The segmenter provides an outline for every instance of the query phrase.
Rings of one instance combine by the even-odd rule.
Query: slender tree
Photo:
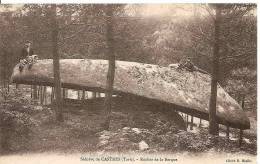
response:
[[[209,133],[213,135],[217,135],[218,133],[218,126],[216,114],[217,96],[218,77],[219,71],[219,61],[220,55],[219,51],[220,47],[220,38],[219,40],[220,32],[221,14],[221,7],[218,5],[214,5],[216,13],[215,21],[214,23],[215,27],[214,38],[213,57],[212,74],[211,89],[211,93],[209,107]]]
[[[51,5],[51,11],[52,29],[52,48],[53,60],[53,64],[54,80],[55,94],[56,102],[55,100],[56,117],[57,121],[61,121],[62,122],[64,120],[62,112],[61,103],[62,103],[61,96],[61,88],[60,71],[60,67],[59,60],[60,58],[58,50],[58,42],[59,28],[57,20],[57,11],[56,13],[57,8],[56,4],[52,4],[54,5]]]
[[[109,129],[110,118],[111,116],[112,100],[113,88],[115,69],[115,59],[114,48],[113,29],[113,20],[114,14],[113,9],[113,5],[107,5],[106,12],[107,30],[106,36],[107,42],[107,46],[108,52],[107,50],[108,58],[108,69],[106,86],[105,101],[104,103],[105,107],[106,118],[105,125],[105,129]]]

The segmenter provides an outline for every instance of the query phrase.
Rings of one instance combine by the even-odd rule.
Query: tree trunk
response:
[[[113,87],[115,70],[115,57],[114,50],[113,31],[113,6],[111,5],[107,5],[107,9],[106,13],[107,19],[107,31],[106,35],[107,43],[108,52],[107,50],[108,56],[108,63],[109,61],[108,68],[107,79],[106,83],[105,102],[104,101],[106,118],[105,125],[104,129],[109,129],[109,125],[111,116],[112,98]]]
[[[46,106],[47,102],[47,86],[44,86],[44,103]]]
[[[37,85],[33,85],[33,99],[36,100],[37,98]]]
[[[52,16],[52,44],[53,62],[54,81],[55,93],[55,98],[56,98],[55,102],[56,120],[61,122],[63,121],[63,117],[61,105],[61,89],[60,70],[60,65],[59,61],[60,57],[58,51],[58,32],[59,34],[58,26],[56,8],[56,4],[54,4],[51,6]]]
[[[220,39],[219,41],[220,30],[221,12],[220,6],[216,5],[216,9],[215,28],[215,39],[214,43],[213,62],[212,74],[211,89],[211,93],[209,107],[209,133],[213,135],[217,135],[218,133],[218,125],[216,116],[216,112],[217,94],[218,76],[219,70],[219,58],[220,56],[219,51]]]
[[[96,96],[96,92],[92,92],[92,98],[96,98],[97,94]]]
[[[82,98],[80,99],[85,100],[85,90],[83,90],[82,93]]]
[[[51,89],[51,102],[52,104],[55,96],[54,93],[55,91],[53,86]]]
[[[7,57],[8,53],[4,47],[3,49],[3,58],[1,62],[2,68],[2,72],[1,70],[2,74],[2,78],[0,77],[2,80],[3,78],[3,85],[6,90],[7,86],[6,82],[8,78],[7,75],[8,70],[7,61]]]
[[[193,130],[193,116],[191,116],[191,119],[190,130]]]

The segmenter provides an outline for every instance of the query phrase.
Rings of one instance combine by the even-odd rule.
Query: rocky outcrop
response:
[[[116,67],[114,85],[114,91],[118,94],[128,94],[138,96],[142,98],[146,98],[164,105],[165,110],[171,108],[208,120],[208,111],[210,92],[210,86],[211,78],[208,74],[204,74],[197,71],[188,71],[184,69],[180,69],[173,67],[162,67],[157,65],[138,63],[134,62],[116,61]],[[61,80],[63,87],[81,89],[85,89],[91,91],[95,91],[104,92],[106,84],[106,78],[108,67],[108,62],[104,60],[72,59],[65,59],[60,60],[61,70]],[[221,86],[218,86],[217,105],[217,115],[219,123],[236,128],[246,129],[250,128],[249,120],[243,111],[241,107],[229,94],[225,92]],[[18,66],[15,66],[12,77],[12,81],[16,83],[30,84],[53,85],[53,71],[52,60],[40,60],[29,69],[25,68],[22,72],[19,72]]]

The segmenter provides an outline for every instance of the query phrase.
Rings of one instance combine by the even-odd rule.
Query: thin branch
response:
[[[243,57],[244,58],[251,57],[256,53],[247,53],[245,54],[231,55],[229,56],[221,57],[220,60],[225,60],[237,58]]]
[[[68,26],[73,25],[77,22],[75,21],[78,21],[78,19],[76,19],[72,20],[69,24],[67,24],[61,27],[59,27],[59,30],[63,30],[68,27]],[[85,13],[83,12],[79,15],[78,16],[79,18],[83,16]],[[76,10],[73,14],[77,12]],[[81,23],[84,24],[86,23]],[[78,26],[78,23],[77,24]]]
[[[63,39],[59,44],[59,46],[62,46],[65,42],[65,40],[70,39],[77,36],[78,34],[86,30],[84,27],[83,29],[82,29],[67,37],[63,38]]]
[[[76,32],[71,35],[64,38],[63,39],[59,44],[59,46],[65,45],[64,44],[67,39],[71,39],[75,37],[79,34],[83,32],[85,33],[83,34],[93,34],[93,32],[88,32],[84,31],[88,29],[85,28],[90,25],[86,25],[84,28]],[[95,32],[96,35],[103,36],[102,34],[96,33]]]
[[[202,8],[204,8],[208,13],[210,17],[214,20],[215,20],[215,14],[213,13],[212,12],[208,6],[202,6]]]

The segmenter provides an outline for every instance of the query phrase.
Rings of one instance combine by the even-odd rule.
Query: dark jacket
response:
[[[30,56],[34,54],[34,52],[32,48],[29,49],[29,53],[28,53],[26,48],[23,48],[20,55],[19,60],[27,58],[25,57],[29,55]]]

